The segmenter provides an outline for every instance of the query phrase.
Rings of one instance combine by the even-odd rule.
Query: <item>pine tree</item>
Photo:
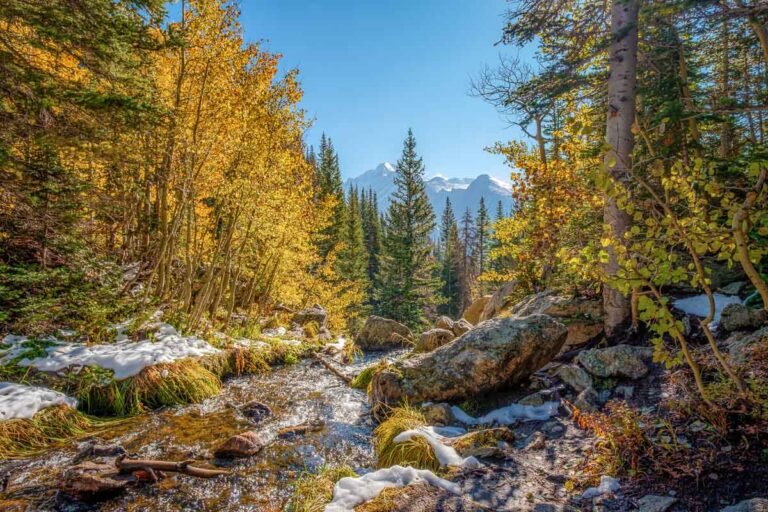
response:
[[[461,260],[459,279],[459,304],[462,311],[471,303],[473,289],[476,275],[475,272],[475,257],[471,251],[475,244],[476,231],[472,215],[468,206],[461,220],[460,238]]]
[[[431,255],[430,235],[435,225],[434,213],[428,199],[423,179],[424,171],[423,162],[416,152],[416,141],[410,129],[404,143],[403,153],[397,165],[395,180],[396,188],[388,209],[381,264],[381,287],[379,291],[378,312],[382,315],[405,323],[414,327],[422,323],[424,307],[434,303],[434,292],[437,286],[432,276],[433,261]]]
[[[381,250],[381,228],[376,195],[371,189],[366,193],[362,194],[361,208],[363,225],[364,241],[367,254],[367,275],[369,284],[368,293],[368,303],[375,304],[375,292],[377,285],[379,269],[379,262]]]
[[[495,219],[495,221],[498,221],[504,218],[505,218],[503,203],[500,199],[497,204],[496,214]]]
[[[451,228],[456,224],[455,216],[450,198],[446,196],[446,203],[441,216],[441,221],[437,252],[440,259],[444,259],[447,251],[447,246],[449,241]]]
[[[337,247],[344,237],[344,227],[346,223],[345,201],[338,158],[331,140],[323,133],[321,137],[315,182],[316,188],[316,196],[318,201],[331,201],[333,210],[329,225],[322,230],[318,250],[324,260]]]
[[[460,314],[461,310],[460,277],[462,266],[462,248],[460,243],[457,223],[455,219],[446,227],[446,236],[443,254],[440,274],[441,284],[441,296],[444,301],[437,310],[441,313],[455,318]]]
[[[342,243],[337,262],[338,272],[340,277],[367,289],[368,282],[367,267],[368,263],[367,253],[364,241],[363,228],[358,191],[350,187],[347,197],[347,204],[344,210],[346,216],[344,228],[342,232]]]
[[[490,229],[488,213],[483,196],[481,197],[477,214],[475,226],[476,231],[475,242],[475,247],[474,251],[477,269],[477,275],[482,275],[486,268],[487,259],[489,230]]]

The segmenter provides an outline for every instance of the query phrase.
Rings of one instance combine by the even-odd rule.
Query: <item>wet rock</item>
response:
[[[511,297],[512,294],[518,285],[518,281],[514,280],[503,285],[493,293],[485,305],[479,319],[480,322],[493,318],[506,309],[514,303]]]
[[[529,295],[509,309],[509,313],[513,316],[520,317],[536,314],[545,314],[559,320],[567,326],[568,335],[562,351],[567,351],[570,347],[584,343],[598,335],[603,331],[602,304],[600,300],[560,294],[552,289],[537,294]]]
[[[429,352],[451,341],[456,337],[452,331],[441,328],[435,328],[424,332],[416,343],[414,348],[414,352]]]
[[[566,365],[559,368],[556,374],[563,382],[572,388],[577,392],[580,392],[593,386],[593,381],[589,374],[581,367],[574,365]]]
[[[266,444],[262,438],[258,433],[251,431],[247,431],[231,437],[215,450],[215,456],[222,458],[248,457],[257,454]]]
[[[356,342],[357,346],[363,350],[383,350],[400,347],[411,343],[413,335],[410,329],[404,325],[392,320],[373,315],[368,317],[361,331],[357,337]]]
[[[722,508],[720,512],[768,512],[768,499],[764,498],[754,498],[742,501],[735,505]]]
[[[598,393],[591,387],[584,390],[578,395],[574,401],[575,406],[582,411],[593,412],[598,409],[598,404],[600,400]]]
[[[454,424],[456,420],[453,414],[451,406],[446,403],[435,403],[437,404],[430,403],[421,406],[421,411],[424,416],[426,421],[429,425],[440,426],[448,426]]]
[[[485,295],[474,300],[462,315],[463,319],[467,320],[470,324],[474,325],[480,322],[483,311],[486,305],[490,300],[493,295]]]
[[[411,403],[449,401],[465,399],[519,383],[546,364],[559,352],[567,333],[566,328],[560,323],[545,315],[534,315],[524,318],[498,318],[483,322],[462,336],[431,352],[414,356],[398,362],[373,376],[370,401],[375,404],[394,404],[406,397]]]
[[[625,377],[635,379],[643,377],[649,370],[643,360],[652,358],[652,347],[637,347],[626,345],[618,345],[609,348],[587,350],[580,353],[575,360],[591,374],[598,377]]]
[[[469,432],[455,439],[450,445],[463,457],[469,457],[500,458],[506,456],[503,447],[511,445],[515,440],[515,435],[513,431],[506,427],[499,427]]]
[[[272,411],[267,405],[257,401],[253,401],[244,405],[240,408],[240,412],[252,422],[257,425],[267,418],[272,415]]]
[[[722,293],[728,295],[740,295],[743,289],[746,287],[747,283],[746,281],[735,281],[717,289]]]
[[[314,432],[318,432],[324,429],[325,425],[323,421],[318,420],[293,426],[285,427],[278,430],[277,437],[283,439],[292,438],[305,435]]]
[[[552,390],[540,390],[535,393],[529,395],[518,401],[519,404],[528,405],[541,405],[546,402],[552,401]]]
[[[134,482],[135,478],[130,475],[121,475],[113,464],[101,464],[88,461],[81,463],[66,469],[61,476],[59,487],[62,492],[79,499],[107,499],[123,492],[130,483]]]
[[[461,319],[454,321],[445,315],[438,318],[436,324],[436,328],[451,331],[456,337],[462,335],[473,327],[466,319]]]
[[[751,350],[750,349],[752,345],[760,341],[768,338],[768,326],[767,326],[748,335],[736,335],[732,336],[727,340],[728,346],[729,356],[732,361],[737,364],[742,364],[749,358]]]
[[[379,512],[383,510],[418,512],[479,512],[493,509],[478,505],[465,496],[455,495],[447,491],[425,483],[420,483],[398,488],[391,488],[383,490],[378,497],[365,504],[356,507],[354,512]]]
[[[675,497],[665,496],[647,495],[638,500],[638,512],[665,512],[677,501]]]
[[[768,312],[764,309],[754,309],[742,304],[729,304],[722,311],[719,324],[725,331],[729,332],[747,330],[752,330],[761,327],[768,319]]]
[[[299,311],[294,314],[292,318],[292,322],[302,327],[312,322],[316,324],[318,328],[325,327],[327,320],[327,313],[323,307],[317,304]]]
[[[114,457],[127,454],[126,450],[122,446],[116,445],[100,445],[94,440],[86,442],[74,459],[75,463],[85,459],[100,457]]]

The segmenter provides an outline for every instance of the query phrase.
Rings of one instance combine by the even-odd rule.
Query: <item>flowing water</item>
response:
[[[22,463],[0,462],[0,473],[13,466],[9,490],[0,506],[4,510],[55,510],[154,511],[158,510],[265,511],[282,510],[290,497],[293,483],[303,471],[314,470],[326,464],[347,464],[358,470],[372,467],[374,460],[370,441],[373,428],[365,393],[351,388],[316,362],[305,361],[300,364],[278,368],[269,373],[234,378],[227,381],[219,395],[200,404],[165,410],[133,418],[98,436],[101,442],[121,445],[132,455],[154,459],[207,461],[232,470],[231,475],[208,480],[173,474],[156,485],[142,485],[113,500],[89,505],[69,500],[56,491],[56,482],[60,471],[70,465],[78,452],[77,447],[55,451]],[[273,441],[256,456],[232,461],[214,460],[212,455],[215,448],[229,437],[246,430],[253,430]],[[320,420],[324,425],[322,430],[289,439],[277,439],[277,429]],[[270,406],[273,414],[256,426],[238,410],[253,400]],[[346,369],[352,373],[375,361],[380,356],[369,356]]]

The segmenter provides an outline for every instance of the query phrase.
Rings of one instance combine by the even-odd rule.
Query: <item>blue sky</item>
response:
[[[511,53],[516,49],[493,44],[499,39],[507,1],[498,0],[241,0],[242,23],[247,41],[263,40],[263,47],[283,55],[282,69],[298,68],[305,95],[301,105],[315,121],[306,139],[316,146],[322,131],[331,137],[339,155],[344,177],[355,176],[383,161],[397,161],[408,126],[413,128],[429,176],[439,173],[449,176],[471,176],[486,173],[507,179],[509,172],[499,156],[487,154],[483,149],[496,141],[520,137],[518,130],[509,127],[490,105],[468,95],[470,80],[486,63],[494,64],[500,52]]]

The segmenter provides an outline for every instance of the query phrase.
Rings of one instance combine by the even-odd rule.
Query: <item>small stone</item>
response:
[[[624,399],[628,400],[632,398],[634,394],[634,386],[617,386],[614,391],[615,396],[619,397],[623,397]]]
[[[665,512],[677,501],[676,498],[666,496],[646,495],[638,501],[638,512]]]
[[[540,390],[535,393],[531,394],[518,401],[519,404],[536,406],[544,404],[546,402],[551,401],[551,392],[548,390]]]
[[[450,330],[439,328],[436,328],[423,332],[414,347],[414,352],[429,352],[453,340],[457,336]]]
[[[421,411],[425,418],[428,424],[438,426],[445,426],[452,425],[455,421],[451,406],[446,403],[429,403],[421,406]]]
[[[546,446],[546,436],[542,432],[538,431],[532,434],[529,438],[524,449],[528,451],[537,450],[543,450]]]
[[[585,389],[593,387],[593,382],[591,377],[585,370],[578,366],[574,365],[568,365],[560,368],[555,374],[566,384],[573,388],[578,393],[584,391]]]
[[[575,400],[574,403],[575,406],[582,411],[593,412],[597,410],[597,406],[599,399],[597,392],[592,388],[587,388],[580,393]]]
[[[214,453],[216,457],[226,458],[235,457],[248,457],[256,454],[266,445],[258,433],[251,431],[247,431],[231,437],[220,446]]]

